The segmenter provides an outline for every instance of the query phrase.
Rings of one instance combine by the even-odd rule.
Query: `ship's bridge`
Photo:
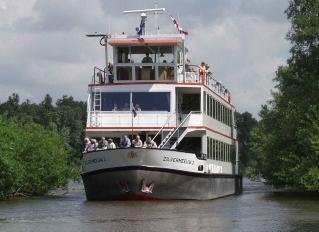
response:
[[[125,36],[118,36],[114,38],[110,38],[108,42],[113,48],[113,57],[114,65],[113,69],[114,75],[114,81],[175,81],[179,67],[182,71],[184,54],[183,45],[183,40],[181,36],[177,35],[171,35],[143,36],[143,38],[130,37],[123,35]]]

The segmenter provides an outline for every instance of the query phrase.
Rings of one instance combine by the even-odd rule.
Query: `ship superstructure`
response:
[[[240,179],[238,173],[238,150],[234,120],[234,114],[235,110],[231,100],[230,91],[217,80],[208,72],[201,74],[198,66],[189,63],[184,34],[165,34],[147,35],[144,30],[146,13],[151,12],[163,11],[163,8],[137,11],[141,13],[141,25],[136,35],[101,35],[101,44],[106,48],[106,68],[94,67],[94,72],[88,90],[88,111],[87,124],[85,129],[87,137],[96,138],[104,137],[112,138],[118,145],[122,136],[126,135],[132,139],[138,134],[144,142],[150,136],[159,146],[155,149],[141,148],[132,148],[108,150],[103,150],[84,154],[82,175],[88,199],[177,199],[210,199],[235,193],[236,189],[240,187]],[[108,51],[112,51],[113,61],[107,57]]]

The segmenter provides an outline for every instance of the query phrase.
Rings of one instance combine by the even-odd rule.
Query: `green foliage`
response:
[[[288,65],[284,67],[279,67],[276,76],[275,81],[277,81],[277,92],[273,92],[273,98],[267,105],[263,106],[260,115],[261,119],[257,128],[253,129],[251,148],[256,154],[251,166],[255,170],[259,170],[264,177],[272,184],[280,186],[289,186],[295,188],[309,190],[319,190],[319,175],[318,171],[319,161],[319,66],[319,0],[295,0],[290,2],[289,7],[286,12],[293,25],[287,37],[292,41],[291,57],[288,61]]]
[[[0,199],[6,198],[10,195],[18,192],[36,195],[43,194],[53,188],[66,185],[68,179],[71,173],[70,165],[68,163],[69,154],[63,143],[63,139],[58,133],[47,130],[38,124],[20,121],[16,119],[8,119],[0,115],[0,149],[1,153],[0,158]]]
[[[257,120],[248,112],[240,113],[236,112],[235,119],[236,117],[237,136],[238,138],[240,159],[241,169],[241,170],[245,176],[246,172],[246,167],[248,167],[249,163],[255,156],[255,154],[250,147],[251,139],[251,132],[253,128],[257,125]]]
[[[70,160],[73,163],[79,163],[81,151],[82,142],[84,134],[83,127],[85,126],[86,114],[86,104],[83,102],[75,101],[72,97],[64,96],[60,100],[59,98],[54,106],[52,98],[48,93],[40,104],[33,104],[28,100],[20,104],[18,94],[15,93],[10,96],[6,102],[0,104],[0,112],[6,115],[10,118],[17,118],[26,122],[34,122],[41,125],[46,129],[57,132],[64,137],[64,143],[70,152],[71,153]]]

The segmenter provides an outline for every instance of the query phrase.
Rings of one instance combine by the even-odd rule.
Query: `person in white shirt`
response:
[[[146,139],[146,140],[144,144],[144,147],[147,148],[157,148],[157,145],[155,141],[154,142],[150,136]]]
[[[142,140],[141,140],[139,135],[136,135],[136,136],[132,143],[133,143],[134,147],[142,147],[143,145],[143,144]]]
[[[114,144],[113,139],[109,138],[108,141],[107,149],[116,149],[116,145]]]

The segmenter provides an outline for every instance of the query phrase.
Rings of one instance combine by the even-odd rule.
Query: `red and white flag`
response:
[[[172,21],[173,21],[174,26],[177,28],[180,34],[188,35],[188,32],[184,30],[183,30],[182,26],[181,28],[180,26],[176,20],[177,19],[175,19],[171,16],[170,16]]]

